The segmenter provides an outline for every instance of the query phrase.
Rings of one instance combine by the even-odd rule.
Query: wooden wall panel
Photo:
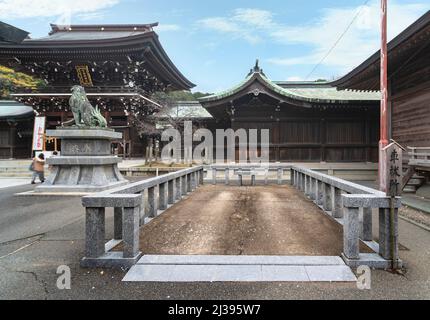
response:
[[[419,147],[430,147],[430,82],[428,82],[426,86],[421,86],[421,89],[415,92],[410,92],[403,95],[399,95],[393,98],[392,107],[392,135],[394,139],[404,146]]]

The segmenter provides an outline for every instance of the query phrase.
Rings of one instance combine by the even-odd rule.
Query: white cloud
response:
[[[231,19],[242,23],[260,28],[269,28],[276,25],[273,21],[273,14],[269,11],[257,9],[247,8],[240,8],[235,10],[233,15]]]
[[[282,45],[302,45],[307,46],[308,54],[298,56],[292,55],[276,56],[266,60],[270,63],[281,66],[304,65],[310,65],[309,70],[320,61],[329,51],[357,14],[360,13],[345,35],[328,57],[324,60],[323,65],[332,68],[335,73],[340,74],[345,73],[363,61],[379,48],[380,0],[372,0],[368,5],[359,7],[330,8],[322,10],[319,18],[304,24],[293,26],[278,22],[275,15],[271,11],[249,8],[234,9],[227,17],[211,17],[198,21],[201,27],[224,34],[235,40],[242,39],[252,44],[257,44],[267,40]],[[394,0],[389,1],[389,38],[391,39],[411,24],[430,8],[429,0],[417,0],[413,3],[404,3]]]
[[[94,13],[99,10],[113,6],[121,0],[72,0],[74,1],[66,0],[5,0],[0,0],[0,19],[17,19],[24,18],[47,17],[57,17],[64,22],[71,19],[73,15]]]
[[[294,27],[280,25],[270,33],[271,38],[280,43],[289,44],[303,44],[313,46],[309,54],[298,57],[291,56],[283,57],[277,57],[267,60],[271,63],[286,66],[302,64],[303,65],[315,65],[326,55],[356,15],[360,13],[358,17],[348,31],[329,56],[324,60],[323,65],[337,68],[337,72],[344,73],[355,67],[379,49],[380,10],[379,1],[374,0],[366,7],[326,9],[320,19],[310,24]],[[390,0],[389,9],[389,39],[393,38],[411,24],[430,8],[428,3],[401,4]]]
[[[232,15],[228,17],[211,17],[204,19],[198,21],[198,25],[206,29],[211,30],[230,35],[234,39],[242,39],[251,44],[257,44],[263,41],[262,35],[257,34],[253,28],[262,29],[270,27],[273,23],[271,12],[264,10],[245,8],[240,8],[233,11]]]
[[[160,25],[156,27],[156,31],[159,32],[164,32],[177,31],[181,30],[181,27],[179,25],[173,24],[160,24]]]

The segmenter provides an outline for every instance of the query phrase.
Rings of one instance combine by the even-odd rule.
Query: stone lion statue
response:
[[[81,86],[76,85],[71,88],[72,95],[69,101],[69,104],[73,113],[74,119],[67,122],[63,123],[63,126],[70,126],[74,124],[79,127],[98,127],[103,128],[107,127],[107,121],[102,115],[98,107],[94,108],[89,101],[86,95],[85,89]]]

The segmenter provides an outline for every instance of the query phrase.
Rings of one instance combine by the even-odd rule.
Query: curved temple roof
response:
[[[41,59],[62,59],[66,61],[74,59],[81,61],[90,61],[94,57],[101,57],[109,55],[119,56],[125,59],[129,54],[138,53],[143,54],[154,70],[163,79],[170,83],[175,90],[188,90],[196,86],[187,79],[177,68],[166,53],[153,29],[158,23],[153,24],[121,25],[73,25],[69,26],[59,25],[51,25],[52,30],[47,37],[35,39],[26,39],[19,43],[0,43],[0,61],[12,61],[20,63],[22,59],[37,62]]]
[[[26,106],[20,103],[13,101],[3,100],[5,101],[0,101],[0,120],[11,120],[31,117],[34,113],[32,108],[28,106]]]
[[[268,79],[259,67],[257,61],[257,64],[244,81],[243,81],[236,86],[230,89],[220,93],[198,99],[203,104],[212,104],[222,100],[234,99],[235,96],[242,94],[250,94],[252,93],[259,94],[258,89],[254,88],[253,84],[258,83],[264,88],[273,93],[280,98],[306,103],[330,104],[337,103],[359,102],[379,101],[381,97],[380,92],[351,91],[349,90],[338,90],[325,82],[321,83],[315,82],[311,86],[310,83],[298,84],[295,86],[288,85],[288,82],[282,82],[282,85],[288,86],[286,88]]]

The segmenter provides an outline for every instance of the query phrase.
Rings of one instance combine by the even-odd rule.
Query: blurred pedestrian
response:
[[[35,183],[36,178],[40,178],[39,179],[42,184],[45,180],[44,175],[45,155],[42,153],[37,156],[38,157],[33,158],[32,166],[31,167],[33,172],[31,184],[35,184],[36,182]]]

